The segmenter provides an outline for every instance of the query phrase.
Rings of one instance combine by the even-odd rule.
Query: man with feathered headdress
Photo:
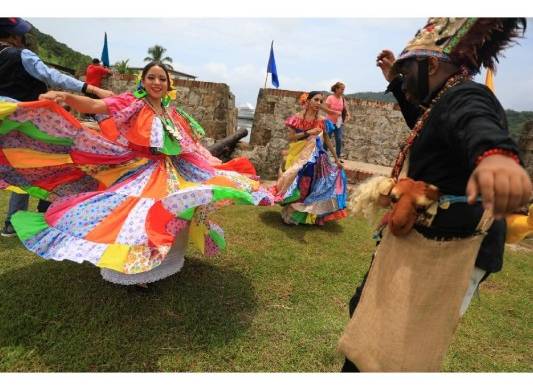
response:
[[[505,112],[490,89],[471,80],[482,66],[493,70],[501,51],[525,31],[526,18],[431,18],[408,44],[397,59],[387,49],[378,55],[377,63],[390,83],[388,88],[396,97],[411,132],[401,149],[393,168],[392,177],[397,184],[388,195],[394,204],[384,221],[382,236],[369,271],[350,302],[351,319],[340,341],[339,349],[348,357],[342,371],[438,371],[461,315],[467,308],[473,293],[482,279],[502,268],[505,233],[504,216],[527,203],[532,193],[531,180],[521,165],[517,146],[509,136]],[[425,187],[434,192],[438,189],[438,199],[432,204],[433,212],[428,212],[428,204],[417,204],[417,196],[412,196],[412,205],[402,201],[400,189]],[[412,221],[400,220],[399,215],[412,217]],[[400,212],[400,207],[412,207],[408,212]]]

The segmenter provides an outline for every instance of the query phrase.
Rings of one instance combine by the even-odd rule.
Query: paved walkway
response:
[[[344,160],[344,166],[349,184],[356,184],[372,176],[377,175],[386,176],[390,176],[392,168],[383,166],[356,161]],[[267,186],[275,185],[275,180],[262,180],[262,183]]]

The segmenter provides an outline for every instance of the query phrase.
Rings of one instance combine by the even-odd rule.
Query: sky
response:
[[[424,23],[427,18],[291,18],[224,17],[220,18],[132,18],[26,17],[38,29],[74,49],[92,57],[100,57],[105,31],[108,36],[110,63],[128,59],[131,66],[144,66],[148,48],[156,44],[166,48],[176,70],[195,75],[198,80],[227,83],[235,97],[237,106],[251,105],[255,107],[259,89],[264,86],[271,41],[274,40],[274,51],[281,90],[328,90],[337,80],[346,83],[346,93],[369,91],[383,91],[387,86],[381,72],[375,65],[376,55],[385,47],[398,54]],[[499,64],[495,78],[496,93],[504,108],[533,111],[533,18],[528,18],[529,29],[520,44],[508,49]],[[267,86],[272,88],[269,75]]]

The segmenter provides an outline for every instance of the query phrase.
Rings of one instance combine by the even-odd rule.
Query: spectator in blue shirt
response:
[[[38,100],[39,95],[46,92],[49,88],[60,89],[87,94],[93,94],[100,98],[112,96],[112,92],[82,82],[73,77],[64,74],[55,69],[49,67],[34,53],[26,48],[26,40],[25,36],[31,29],[31,24],[23,19],[19,18],[0,18],[0,96],[8,97],[20,101],[31,101]],[[19,194],[13,193],[10,198],[7,216],[4,227],[0,233],[3,236],[14,236],[15,232],[10,222],[11,215],[20,210],[26,210],[28,206],[29,196],[25,194]],[[43,213],[48,208],[49,202],[39,200],[38,211]]]

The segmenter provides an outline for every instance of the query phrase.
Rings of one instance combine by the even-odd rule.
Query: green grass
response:
[[[374,245],[365,221],[349,219],[322,227],[287,227],[281,223],[279,208],[230,207],[219,212],[214,218],[224,227],[229,245],[224,253],[210,260],[190,249],[182,272],[153,285],[146,293],[104,282],[94,266],[69,262],[45,261],[25,250],[16,238],[1,238],[0,246],[0,371],[91,371],[310,372],[339,372],[343,358],[336,353],[337,341],[348,319],[347,302],[366,271]],[[445,371],[532,371],[532,287],[531,252],[507,253],[504,271],[494,276],[482,288],[481,301],[475,300],[461,323],[445,363]],[[8,194],[1,194],[0,204],[4,205]]]

